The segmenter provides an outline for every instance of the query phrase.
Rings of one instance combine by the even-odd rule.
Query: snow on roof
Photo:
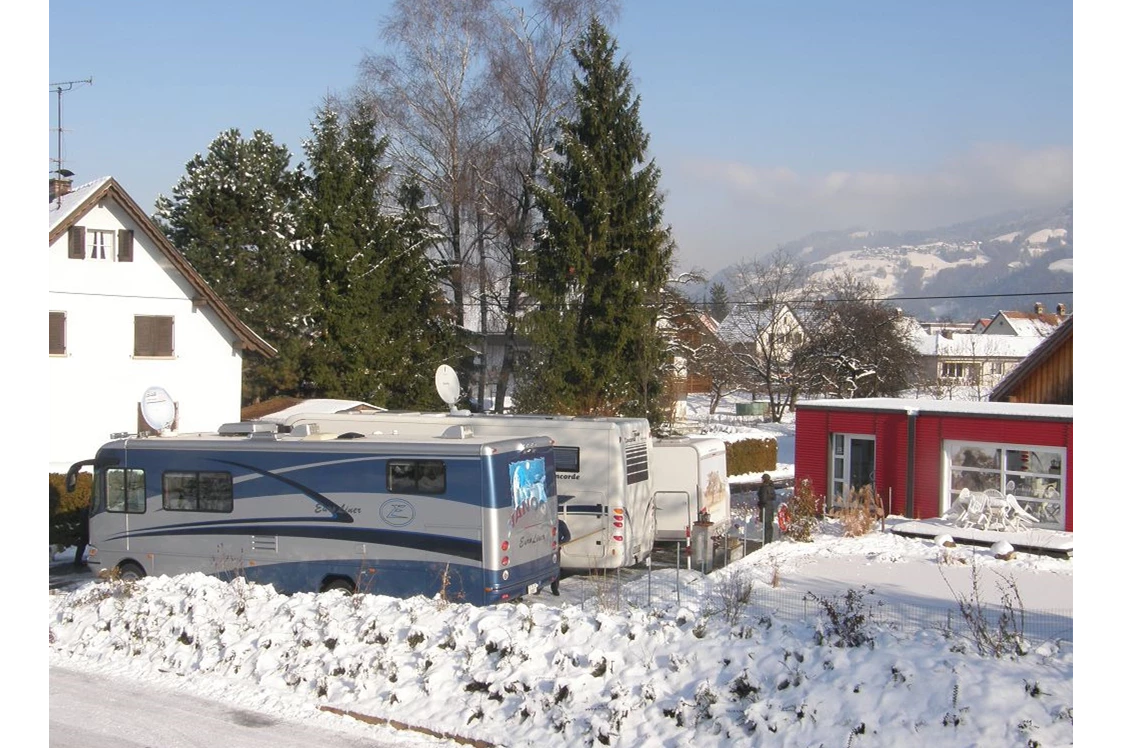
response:
[[[102,187],[112,178],[108,176],[104,176],[79,186],[62,196],[49,202],[49,232],[69,216],[71,212],[83,203],[88,196]]]
[[[921,356],[960,357],[983,359],[998,358],[1023,358],[1031,353],[1046,338],[1039,336],[1005,335],[983,335],[975,333],[951,333],[949,337],[939,333],[929,334],[913,331],[912,336],[912,345]]]
[[[273,413],[260,416],[257,420],[269,422],[283,423],[286,418],[296,415],[308,413],[325,413],[364,412],[385,411],[386,409],[361,401],[332,399],[317,399],[313,398],[298,403]]]
[[[999,313],[1004,316],[1010,326],[1018,336],[1036,336],[1040,337],[1047,336],[1063,322],[1063,318],[1056,314],[1050,313],[1029,313],[1017,311],[1004,311]]]
[[[861,399],[830,399],[801,401],[796,405],[797,411],[802,408],[822,409],[879,411],[926,414],[979,415],[1006,418],[1031,418],[1072,421],[1073,406],[1029,403],[1009,403],[1003,402],[889,398],[865,398]]]

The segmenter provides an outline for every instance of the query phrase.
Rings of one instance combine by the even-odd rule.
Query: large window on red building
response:
[[[973,491],[997,490],[1004,494],[1013,494],[1021,506],[1038,520],[1037,527],[1063,530],[1066,452],[1063,448],[1026,445],[947,441],[945,447],[948,469],[948,507],[963,488]]]

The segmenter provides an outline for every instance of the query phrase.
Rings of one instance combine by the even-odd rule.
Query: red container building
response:
[[[1021,506],[1039,519],[1035,527],[1073,532],[1073,426],[1071,405],[873,398],[869,399],[803,401],[796,406],[795,480],[810,479],[815,494],[826,497],[828,508],[868,483],[890,507],[890,513],[915,519],[940,518],[964,487],[976,492],[990,488],[1014,494]]]

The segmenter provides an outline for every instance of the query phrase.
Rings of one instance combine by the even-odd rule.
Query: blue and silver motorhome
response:
[[[91,566],[117,570],[124,577],[202,572],[274,585],[279,592],[346,590],[403,597],[422,595],[486,605],[535,593],[559,578],[557,490],[552,439],[542,436],[511,438],[466,437],[460,432],[430,437],[392,436],[325,438],[305,428],[281,434],[274,424],[249,423],[225,425],[216,433],[120,438],[101,446],[95,458],[71,466],[69,480],[85,467],[93,468],[93,488],[89,521]]]
[[[482,438],[511,438],[529,434],[541,434],[553,439],[559,495],[559,519],[565,523],[571,539],[562,546],[561,564],[566,570],[608,569],[632,566],[651,557],[655,539],[655,504],[649,462],[653,442],[649,422],[644,418],[538,415],[470,414],[463,412],[430,412],[324,413],[303,412],[269,421],[288,429],[313,428],[327,434],[398,435],[431,436],[455,428]]]

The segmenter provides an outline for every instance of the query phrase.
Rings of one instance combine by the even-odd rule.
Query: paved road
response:
[[[455,743],[400,732],[389,728],[364,725],[344,731],[344,721],[352,718],[317,712],[306,721],[300,722],[133,680],[51,667],[49,673],[49,745],[53,748],[212,748],[217,745],[232,748],[305,748],[328,745],[340,748],[386,748],[447,746]],[[378,737],[365,737],[359,730]]]

